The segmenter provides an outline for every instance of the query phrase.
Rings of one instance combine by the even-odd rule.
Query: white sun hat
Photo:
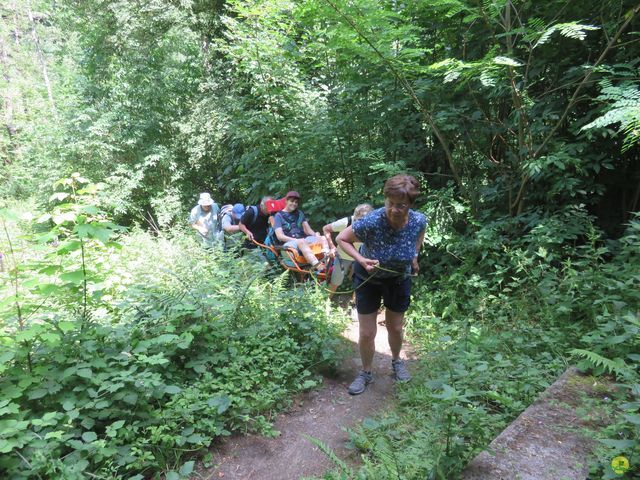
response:
[[[204,192],[206,193],[201,193],[200,196],[198,203],[201,206],[211,206],[214,202],[210,195],[211,194]]]

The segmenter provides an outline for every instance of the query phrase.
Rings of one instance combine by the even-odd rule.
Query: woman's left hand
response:
[[[419,266],[418,259],[417,257],[413,257],[411,268],[412,274],[418,274],[419,272]]]

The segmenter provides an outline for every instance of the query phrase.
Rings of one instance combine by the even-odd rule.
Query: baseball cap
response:
[[[232,210],[233,214],[238,218],[242,217],[245,211],[245,207],[242,203],[237,203],[233,206]]]
[[[301,198],[299,193],[296,191],[290,191],[286,194],[285,198],[295,198],[299,199]]]

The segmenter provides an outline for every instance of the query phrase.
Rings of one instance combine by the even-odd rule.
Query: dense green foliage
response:
[[[636,5],[619,1],[589,2],[568,6],[561,2],[414,2],[409,6],[359,0],[355,3],[330,0],[284,1],[149,1],[143,9],[133,2],[89,2],[14,2],[1,10],[8,21],[2,31],[6,129],[0,133],[6,193],[23,196],[36,193],[43,180],[80,170],[93,181],[106,182],[105,206],[127,224],[151,216],[162,226],[178,222],[198,191],[209,189],[220,201],[254,200],[267,193],[279,195],[291,188],[314,193],[304,206],[311,213],[328,218],[365,199],[376,199],[382,182],[389,173],[408,171],[420,174],[434,191],[453,183],[457,196],[471,207],[475,218],[489,211],[503,215],[584,203],[609,233],[620,234],[622,225],[638,207],[637,123],[638,119]]]
[[[335,361],[340,316],[325,306],[325,297],[311,289],[288,290],[285,277],[270,282],[263,277],[263,265],[237,261],[212,252],[203,253],[191,237],[153,238],[142,232],[130,233],[119,244],[110,240],[115,229],[88,200],[91,186],[85,186],[69,196],[62,192],[53,196],[66,202],[56,207],[53,215],[37,219],[54,227],[16,239],[9,235],[18,218],[4,209],[1,220],[11,244],[9,285],[3,290],[0,368],[0,471],[9,478],[86,478],[89,472],[101,478],[121,476],[134,479],[158,470],[169,472],[168,478],[188,475],[193,468],[192,454],[207,447],[212,440],[238,430],[270,432],[269,413],[286,405],[293,393],[316,386],[313,370]],[[77,177],[63,184],[73,186],[84,179]]]
[[[400,171],[418,175],[427,191],[417,206],[431,218],[422,284],[417,288],[408,331],[430,367],[400,393],[400,410],[388,418],[372,420],[353,433],[354,445],[366,452],[363,471],[341,473],[366,478],[450,478],[571,361],[616,378],[621,385],[611,407],[612,427],[601,433],[603,449],[593,475],[614,478],[607,461],[616,453],[625,453],[636,470],[640,466],[638,360],[639,342],[638,213],[640,209],[638,4],[627,0],[523,1],[420,0],[406,3],[366,0],[150,0],[143,2],[120,0],[15,0],[0,4],[0,206],[2,214],[0,309],[0,471],[11,476],[136,475],[167,471],[169,479],[190,474],[192,453],[233,429],[268,430],[268,415],[294,392],[312,385],[311,364],[333,359],[335,327],[320,292],[288,290],[250,265],[203,255],[181,229],[187,212],[201,191],[210,191],[219,202],[253,202],[263,195],[298,190],[314,227],[345,214],[364,199],[378,204],[384,179]],[[156,238],[139,230],[152,225]]]

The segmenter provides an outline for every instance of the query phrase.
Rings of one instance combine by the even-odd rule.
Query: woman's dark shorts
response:
[[[354,275],[353,281],[356,297],[356,306],[359,314],[367,314],[376,312],[380,307],[381,299],[385,307],[394,312],[403,313],[409,308],[412,282],[410,275],[385,279],[373,279],[366,281],[357,275]]]

